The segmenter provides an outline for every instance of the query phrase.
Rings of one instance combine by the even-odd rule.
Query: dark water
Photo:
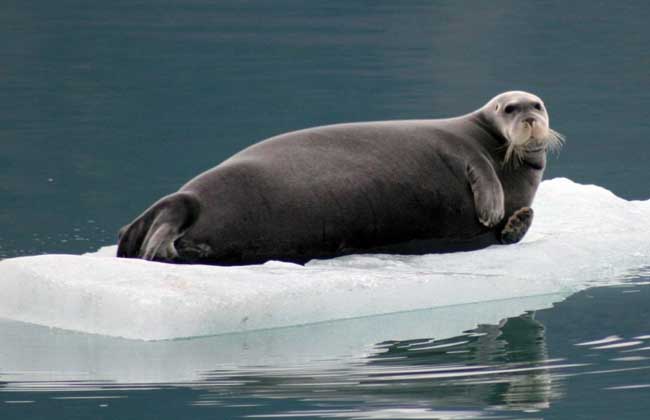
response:
[[[502,90],[521,89],[538,93],[548,105],[552,126],[569,138],[559,157],[550,161],[545,178],[564,176],[578,182],[598,184],[629,200],[649,198],[650,129],[650,6],[645,2],[388,1],[316,2],[282,1],[23,1],[3,0],[0,11],[0,257],[52,253],[80,253],[115,242],[115,231],[160,196],[175,190],[189,178],[264,137],[290,130],[333,122],[454,116],[471,111]],[[577,294],[555,308],[508,320],[503,326],[487,325],[442,342],[456,346],[425,350],[438,342],[388,342],[366,357],[329,367],[317,362],[294,366],[219,367],[187,383],[105,383],[91,373],[94,354],[106,343],[95,337],[78,336],[90,373],[71,377],[53,371],[22,383],[13,366],[0,366],[0,418],[235,418],[245,416],[352,418],[648,418],[649,364],[648,288],[638,277],[636,287],[595,289]],[[24,345],[44,349],[68,339],[66,333],[11,324],[3,326],[0,344],[31,336]],[[616,335],[634,346],[604,349],[574,344]]]

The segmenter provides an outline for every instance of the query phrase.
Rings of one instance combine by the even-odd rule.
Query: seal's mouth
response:
[[[527,147],[525,151],[527,153],[536,153],[547,150],[546,149],[545,145],[541,147],[537,147],[535,148],[531,147]]]

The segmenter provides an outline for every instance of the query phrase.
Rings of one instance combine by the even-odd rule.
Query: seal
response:
[[[511,244],[519,241],[531,225],[534,213],[530,207],[545,168],[547,151],[559,148],[564,138],[549,127],[549,117],[543,101],[534,94],[512,90],[496,96],[478,110],[462,116],[444,119],[383,121],[339,124],[312,128],[278,135],[251,146],[191,180],[177,192],[162,198],[120,231],[117,256],[180,263],[200,263],[224,265],[253,264],[273,260],[303,263],[315,258],[328,258],[354,253],[382,252],[404,254],[418,254],[476,249],[493,244]]]

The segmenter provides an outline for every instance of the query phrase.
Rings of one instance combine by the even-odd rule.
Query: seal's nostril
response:
[[[531,125],[535,122],[535,118],[533,117],[528,117],[523,120],[524,123],[527,123]]]

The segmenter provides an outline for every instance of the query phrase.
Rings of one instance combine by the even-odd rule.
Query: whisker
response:
[[[548,143],[548,149],[552,152],[557,154],[566,141],[565,136],[558,132],[549,128],[548,132],[549,134],[547,138],[545,139]]]

